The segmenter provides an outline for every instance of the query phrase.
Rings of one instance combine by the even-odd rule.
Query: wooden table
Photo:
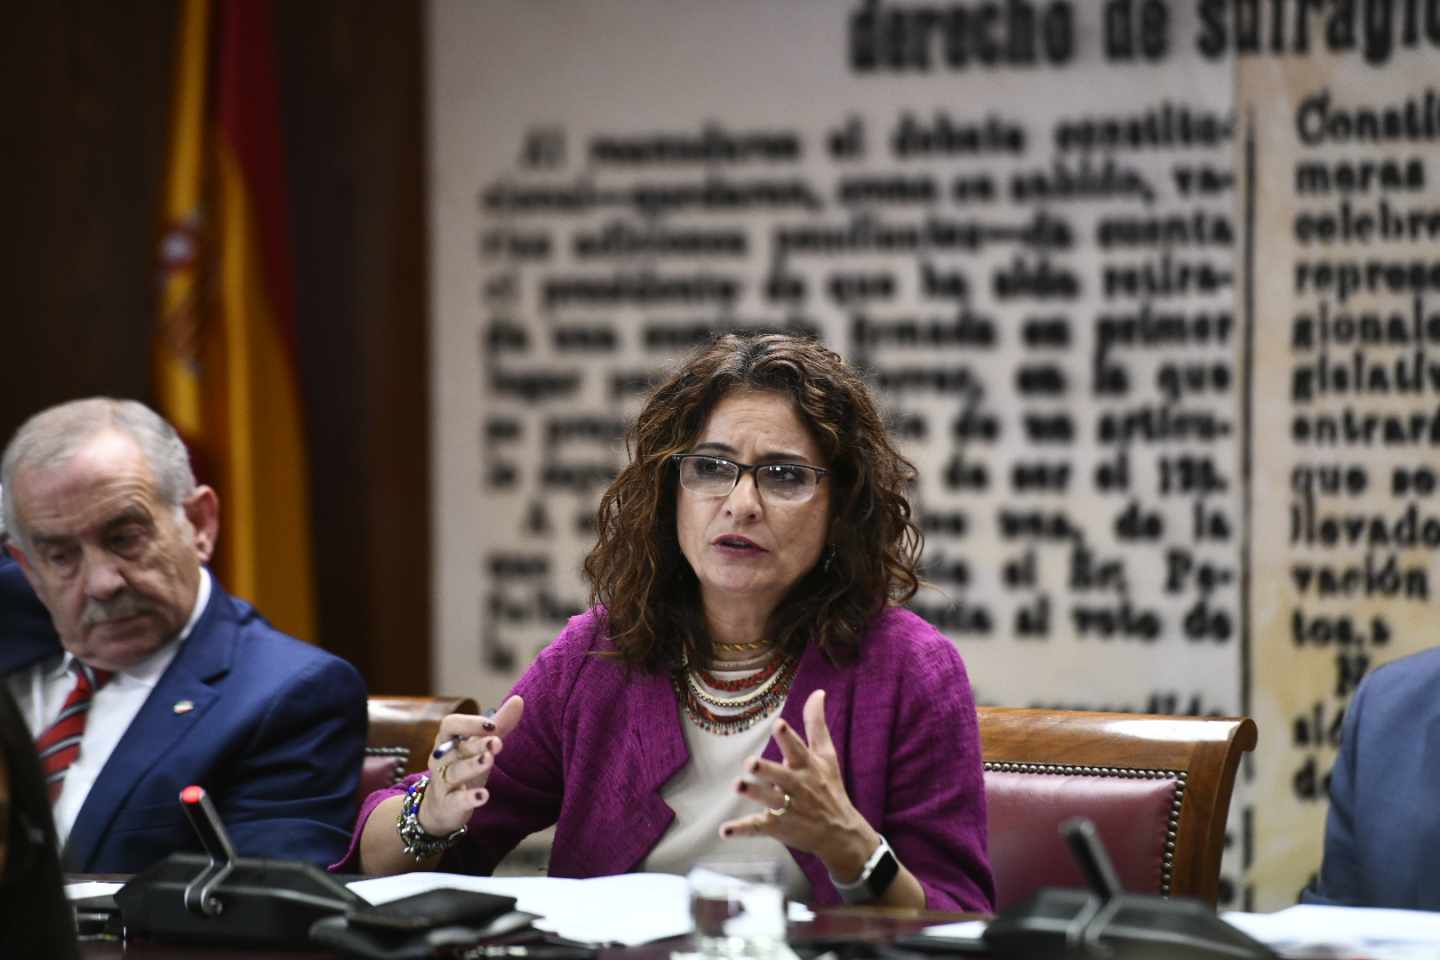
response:
[[[813,921],[790,925],[790,938],[797,942],[820,939],[872,942],[889,942],[904,934],[915,932],[926,926],[974,917],[967,914],[906,909],[848,907],[824,910]],[[295,950],[277,951],[268,949],[138,941],[86,941],[81,944],[81,955],[88,960],[119,958],[126,960],[237,960],[241,958],[261,958],[265,960],[319,960],[336,956],[326,951],[299,947]],[[633,948],[603,951],[599,960],[659,960],[688,947],[687,937]]]

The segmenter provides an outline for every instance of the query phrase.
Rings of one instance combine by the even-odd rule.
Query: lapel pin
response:
[[[173,712],[177,715],[182,715],[194,710],[194,704],[192,700],[184,699],[176,702],[173,707]]]

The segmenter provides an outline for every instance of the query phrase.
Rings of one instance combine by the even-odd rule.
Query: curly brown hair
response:
[[[729,334],[716,337],[687,358],[679,369],[654,390],[625,436],[629,462],[604,493],[597,514],[598,541],[584,562],[592,604],[602,607],[618,658],[649,671],[677,669],[683,652],[692,662],[707,663],[713,660],[697,579],[678,542],[676,508],[678,477],[671,456],[689,452],[718,402],[736,390],[771,390],[788,397],[818,444],[832,472],[827,564],[820,564],[801,577],[771,614],[768,632],[789,654],[797,655],[812,642],[837,664],[855,659],[867,622],[891,603],[904,603],[914,595],[920,583],[917,568],[924,537],[912,518],[906,490],[916,475],[915,467],[894,446],[864,380],[836,353],[809,339],[777,334]]]

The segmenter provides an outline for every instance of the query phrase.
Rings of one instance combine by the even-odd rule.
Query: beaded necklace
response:
[[[759,656],[752,656],[738,660],[715,660],[710,662],[708,669],[718,671],[733,672],[756,671],[768,665],[777,654],[773,649]]]
[[[719,649],[740,651],[759,650],[764,649],[770,645],[770,641],[766,639],[747,642],[715,642],[714,646]]]
[[[727,710],[735,710],[751,705],[766,695],[780,681],[781,673],[777,670],[771,670],[764,680],[739,696],[731,697],[721,697],[704,689],[695,671],[686,671],[687,684],[692,695],[705,704]]]
[[[704,668],[692,671],[692,675],[698,674],[700,680],[712,688],[729,692],[737,692],[755,688],[776,673],[785,660],[782,650],[777,652],[765,662],[758,672],[735,679],[720,679]],[[749,663],[727,664],[722,669],[741,670],[753,665]],[[718,663],[711,667],[721,667]]]
[[[685,662],[672,676],[672,685],[680,703],[697,727],[717,735],[731,735],[745,731],[774,712],[784,703],[798,668],[798,659],[780,654],[776,656],[776,666],[767,678],[754,683],[762,688],[744,697],[728,700],[708,695],[698,690],[698,684]],[[724,709],[742,708],[737,712],[717,714],[707,706],[707,702]]]

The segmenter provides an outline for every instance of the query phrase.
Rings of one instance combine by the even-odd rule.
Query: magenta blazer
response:
[[[553,876],[584,877],[618,874],[637,869],[675,817],[659,791],[689,761],[677,701],[667,674],[645,673],[593,653],[613,647],[594,609],[574,618],[542,652],[513,689],[526,700],[523,720],[507,739],[488,785],[491,800],[475,812],[467,834],[444,857],[438,870],[486,875],[523,837],[554,824],[556,831],[549,869]],[[992,912],[995,890],[986,852],[986,810],[976,713],[966,671],[953,643],[916,614],[892,607],[877,617],[867,632],[856,663],[838,668],[812,647],[803,656],[781,715],[798,731],[804,731],[803,704],[812,690],[825,689],[827,718],[850,800],[924,886],[928,908]],[[792,848],[790,852],[811,883],[815,905],[837,904],[840,898],[819,858]],[[407,784],[373,793],[363,802],[347,856],[331,869],[356,870],[360,831],[378,802],[403,792]],[[772,739],[763,756],[779,763],[780,751]]]

